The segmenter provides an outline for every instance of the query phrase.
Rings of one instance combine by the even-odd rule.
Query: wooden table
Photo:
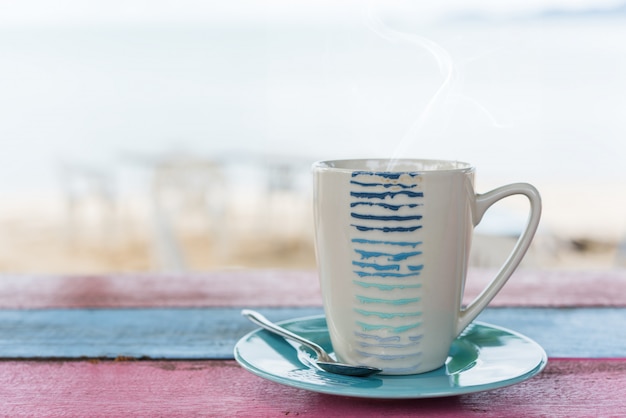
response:
[[[518,271],[479,319],[522,332],[542,345],[550,357],[545,371],[523,383],[491,391],[436,399],[393,400],[360,399],[314,393],[264,380],[242,369],[231,357],[235,341],[256,327],[240,316],[240,308],[253,307],[276,321],[321,313],[321,301],[315,271],[256,271],[235,270],[199,274],[171,275],[51,276],[0,276],[0,416],[287,416],[502,416],[618,416],[626,414],[626,271],[574,272]],[[479,292],[492,272],[472,270],[465,297],[471,298]]]

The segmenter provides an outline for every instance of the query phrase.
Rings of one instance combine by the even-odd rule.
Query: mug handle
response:
[[[525,183],[516,183],[497,188],[484,194],[476,194],[475,204],[472,213],[474,226],[478,225],[486,211],[496,202],[511,195],[523,195],[527,197],[530,203],[530,214],[525,229],[518,239],[516,244],[511,253],[495,277],[483,291],[464,309],[460,311],[457,328],[457,336],[468,326],[489,303],[501,289],[518,266],[528,249],[538,227],[541,214],[541,198],[537,189],[532,185]]]

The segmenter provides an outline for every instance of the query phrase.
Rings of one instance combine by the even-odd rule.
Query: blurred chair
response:
[[[225,218],[227,198],[226,182],[220,164],[215,161],[183,155],[178,155],[159,160],[153,164],[151,184],[151,201],[153,224],[153,253],[160,268],[169,271],[183,271],[188,269],[184,248],[180,238],[191,229],[204,228],[207,233],[212,235],[220,245],[227,245]]]
[[[71,246],[86,238],[97,240],[99,244],[112,245],[116,231],[116,221],[117,201],[115,177],[113,172],[106,168],[68,163],[63,163],[60,168],[60,176],[65,198],[67,229],[66,227],[67,238]]]
[[[307,238],[311,235],[313,219],[310,212],[312,206],[311,197],[311,186],[310,171],[311,161],[295,157],[272,156],[264,159],[262,167],[265,173],[265,190],[264,194],[265,202],[265,216],[267,221],[263,223],[264,227],[272,230],[268,232],[278,238],[282,237],[293,238]]]

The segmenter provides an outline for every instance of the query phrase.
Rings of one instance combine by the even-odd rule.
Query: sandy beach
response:
[[[313,221],[309,194],[277,193],[269,201],[245,203],[234,201],[217,215],[209,216],[203,205],[193,205],[170,207],[168,213],[156,217],[154,208],[145,201],[126,201],[113,207],[87,199],[71,210],[63,200],[48,199],[44,202],[13,202],[2,206],[0,221],[0,273],[93,274],[112,272],[198,271],[231,268],[268,268],[315,269]],[[588,217],[589,209],[571,204],[573,190],[561,185],[543,191],[544,209],[540,229],[522,265],[529,268],[550,269],[610,269],[622,265],[618,249],[626,211],[615,202],[609,186],[596,188],[590,199],[597,203],[592,219]],[[491,226],[485,217],[486,228],[478,229],[474,239],[471,261],[473,265],[481,267],[496,267],[505,259],[516,239],[512,234],[525,220],[526,202],[514,200],[493,214],[497,218]]]

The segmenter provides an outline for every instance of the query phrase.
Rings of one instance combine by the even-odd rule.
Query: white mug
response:
[[[365,159],[316,162],[313,167],[316,253],[324,308],[333,349],[341,362],[382,368],[383,374],[396,375],[422,373],[444,366],[452,342],[487,305],[502,287],[522,260],[538,227],[541,211],[541,196],[532,185],[524,183],[506,185],[484,194],[474,192],[474,169],[470,164],[454,161]],[[481,294],[466,307],[461,307],[473,229],[490,206],[502,198],[517,194],[525,195],[530,202],[530,213],[527,225],[511,254],[495,277]]]

